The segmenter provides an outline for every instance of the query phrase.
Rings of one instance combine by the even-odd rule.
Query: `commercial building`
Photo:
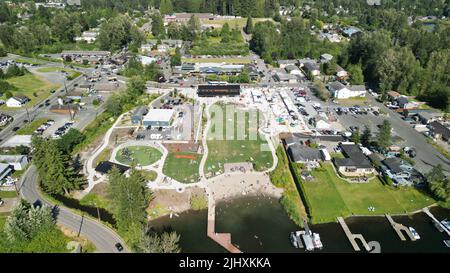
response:
[[[141,124],[145,115],[148,113],[148,108],[145,106],[141,106],[137,108],[136,108],[131,117],[132,124]]]
[[[95,171],[103,175],[106,174],[111,171],[113,167],[114,167],[118,169],[120,173],[125,173],[130,167],[123,165],[115,163],[108,161],[103,161],[99,163],[95,169]]]
[[[1,147],[8,148],[12,148],[20,146],[24,146],[31,147],[31,135],[15,135],[11,137],[8,140],[0,146]]]
[[[197,95],[200,97],[207,97],[226,96],[231,97],[238,96],[240,95],[241,89],[240,85],[200,85],[198,86]]]
[[[168,128],[171,124],[172,119],[174,115],[174,110],[172,109],[150,109],[146,115],[144,117],[142,122],[145,127],[163,127]]]

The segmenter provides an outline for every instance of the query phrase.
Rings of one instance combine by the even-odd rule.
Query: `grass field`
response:
[[[127,165],[131,165],[133,162],[143,166],[151,165],[160,159],[162,155],[160,151],[155,148],[146,146],[133,146],[125,148],[118,151],[116,155],[116,160],[121,163]],[[125,149],[129,150],[131,157],[131,161],[123,155]]]
[[[182,58],[182,62],[185,63],[220,63],[239,64],[249,64],[251,63],[251,59],[246,57],[240,58],[237,57],[233,58],[229,57],[231,58]]]
[[[228,163],[251,162],[255,170],[260,171],[271,167],[273,163],[273,158],[271,152],[267,148],[267,142],[258,135],[259,113],[255,111],[249,112],[244,111],[233,105],[219,105],[223,115],[223,120],[220,120],[219,113],[216,119],[213,109],[211,109],[212,122],[207,137],[208,151],[208,157],[205,166],[205,173],[212,173],[223,172],[223,164]],[[226,112],[230,113],[228,118]]]
[[[45,118],[41,118],[36,120],[35,120],[30,123],[27,124],[16,132],[17,135],[29,135],[33,134],[34,131],[44,123],[48,120]]]
[[[199,181],[199,164],[201,160],[201,155],[196,153],[186,152],[181,152],[179,153],[169,153],[164,163],[163,169],[163,173],[168,176],[180,182],[185,183],[191,183]]]
[[[51,90],[59,88],[60,86],[56,84],[53,84],[46,80],[38,77],[30,73],[26,74],[27,75],[7,79],[7,82],[13,85],[17,88],[17,91],[12,91],[13,95],[17,95],[19,94],[27,96],[31,101],[26,104],[29,107],[31,107],[45,99],[50,95]],[[11,109],[4,104],[0,109]]]
[[[18,195],[16,191],[0,191],[0,198],[13,198],[18,197]]]
[[[311,171],[314,177],[314,181],[302,181],[310,207],[310,215],[314,223],[327,222],[335,221],[337,216],[363,215],[401,214],[402,213],[412,212],[434,203],[435,200],[413,188],[394,188],[383,185],[377,177],[368,183],[356,184],[351,184],[337,177],[330,163],[324,163],[321,168]],[[371,206],[375,207],[375,212],[370,212],[367,208]]]

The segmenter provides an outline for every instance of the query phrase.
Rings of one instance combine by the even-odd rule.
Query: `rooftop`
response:
[[[150,109],[144,118],[144,121],[165,121],[169,122],[171,119],[174,113],[174,110],[172,109]]]

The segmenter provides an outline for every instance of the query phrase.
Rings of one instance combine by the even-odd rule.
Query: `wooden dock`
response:
[[[416,240],[409,229],[405,226],[401,224],[395,222],[391,216],[387,214],[385,215],[392,227],[399,237],[401,241],[406,241],[406,239],[403,233],[401,232],[403,231],[406,233],[411,240],[411,241],[415,241]]]
[[[359,251],[361,250],[356,241],[356,239],[359,239],[362,243],[365,249],[369,252],[371,249],[364,238],[361,234],[352,234],[350,230],[342,217],[338,217],[337,219],[345,233],[355,251]]]
[[[445,228],[440,222],[440,221],[436,219],[432,213],[430,212],[428,208],[423,208],[422,211],[430,217],[435,225],[444,231],[450,236],[450,231]]]
[[[212,197],[208,198],[208,214],[207,233],[208,237],[215,241],[220,245],[226,249],[231,253],[242,253],[242,251],[234,245],[232,244],[231,239],[231,234],[229,233],[216,233],[215,230],[215,203],[214,199]]]

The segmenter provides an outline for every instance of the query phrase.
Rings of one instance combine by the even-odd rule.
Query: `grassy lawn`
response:
[[[262,150],[262,148],[267,148],[267,142],[258,135],[259,113],[255,111],[249,112],[244,111],[233,105],[220,105],[223,115],[223,121],[219,120],[214,117],[214,112],[211,113],[212,119],[211,128],[209,128],[207,144],[208,144],[208,157],[205,166],[205,173],[211,172],[214,174],[218,172],[223,172],[225,163],[252,162],[255,170],[260,171],[271,167],[273,163],[273,158],[271,152],[266,149]],[[243,131],[243,136],[238,138],[238,130]],[[232,111],[230,115],[227,119],[226,111]],[[254,117],[250,120],[250,116]]]
[[[46,63],[47,62],[38,59],[24,58],[19,58],[15,59],[16,62],[25,64],[36,65],[41,65]]]
[[[60,72],[62,71],[68,73],[68,74],[67,78],[70,80],[74,79],[81,75],[82,73],[71,69],[60,67],[45,67],[37,69],[37,72],[45,73],[56,72]]]
[[[245,42],[241,41],[237,41],[223,42],[221,40],[214,37],[210,37],[205,41],[201,40],[194,43],[188,53],[196,56],[200,55],[223,56],[244,56],[249,55],[249,50],[248,46]]]
[[[124,148],[118,151],[116,155],[116,160],[121,163],[126,165],[130,165],[134,162],[142,166],[145,166],[153,164],[161,158],[162,154],[160,151],[155,148],[146,146],[132,146],[130,147]],[[124,154],[125,149],[129,149],[128,150],[130,154],[130,158],[127,158]]]
[[[231,58],[182,58],[182,62],[185,63],[221,63],[240,64],[250,64],[252,59],[248,58],[239,58],[237,57],[233,58],[229,57]]]
[[[16,132],[17,135],[30,135],[40,126],[44,123],[48,121],[47,120],[46,118],[41,118],[36,120],[35,120],[30,123],[28,123],[23,127]]]
[[[199,164],[201,160],[201,155],[196,153],[188,152],[181,152],[179,153],[169,153],[164,163],[163,169],[163,173],[168,176],[180,182],[185,183],[191,183],[199,181]]]
[[[81,199],[80,200],[80,204],[82,205],[96,207],[107,209],[108,207],[108,200],[105,198],[96,194],[92,193],[88,193]]]
[[[158,173],[152,170],[151,171],[145,170],[146,171],[142,170],[140,172],[145,178],[146,179],[150,181],[155,181],[157,177]]]
[[[310,212],[313,223],[335,221],[336,217],[341,216],[345,217],[353,214],[358,215],[369,215],[396,214],[411,212],[435,203],[433,199],[413,188],[395,188],[384,186],[378,178],[373,179],[369,183],[355,184],[351,184],[337,177],[330,163],[324,163],[321,168],[312,171],[312,175],[316,178],[312,181],[306,182],[301,182],[306,193],[311,208]],[[374,212],[367,211],[370,206],[376,207]]]
[[[17,192],[15,191],[0,191],[0,198],[14,198],[18,196]]]
[[[31,107],[45,99],[50,95],[51,90],[59,88],[60,86],[56,84],[52,84],[52,83],[44,79],[40,78],[35,75],[29,73],[25,75],[8,79],[7,78],[7,82],[17,87],[17,91],[12,91],[13,95],[21,94],[27,96],[31,101],[26,104],[29,107]],[[10,109],[6,105],[0,107],[1,110]]]
[[[286,212],[289,216],[298,226],[303,226],[302,219],[307,219],[307,215],[305,207],[302,201],[298,190],[294,180],[290,172],[289,165],[289,161],[285,152],[284,148],[280,145],[277,150],[278,163],[276,169],[270,173],[270,178],[272,183],[277,187],[284,189],[282,197],[280,201]]]

